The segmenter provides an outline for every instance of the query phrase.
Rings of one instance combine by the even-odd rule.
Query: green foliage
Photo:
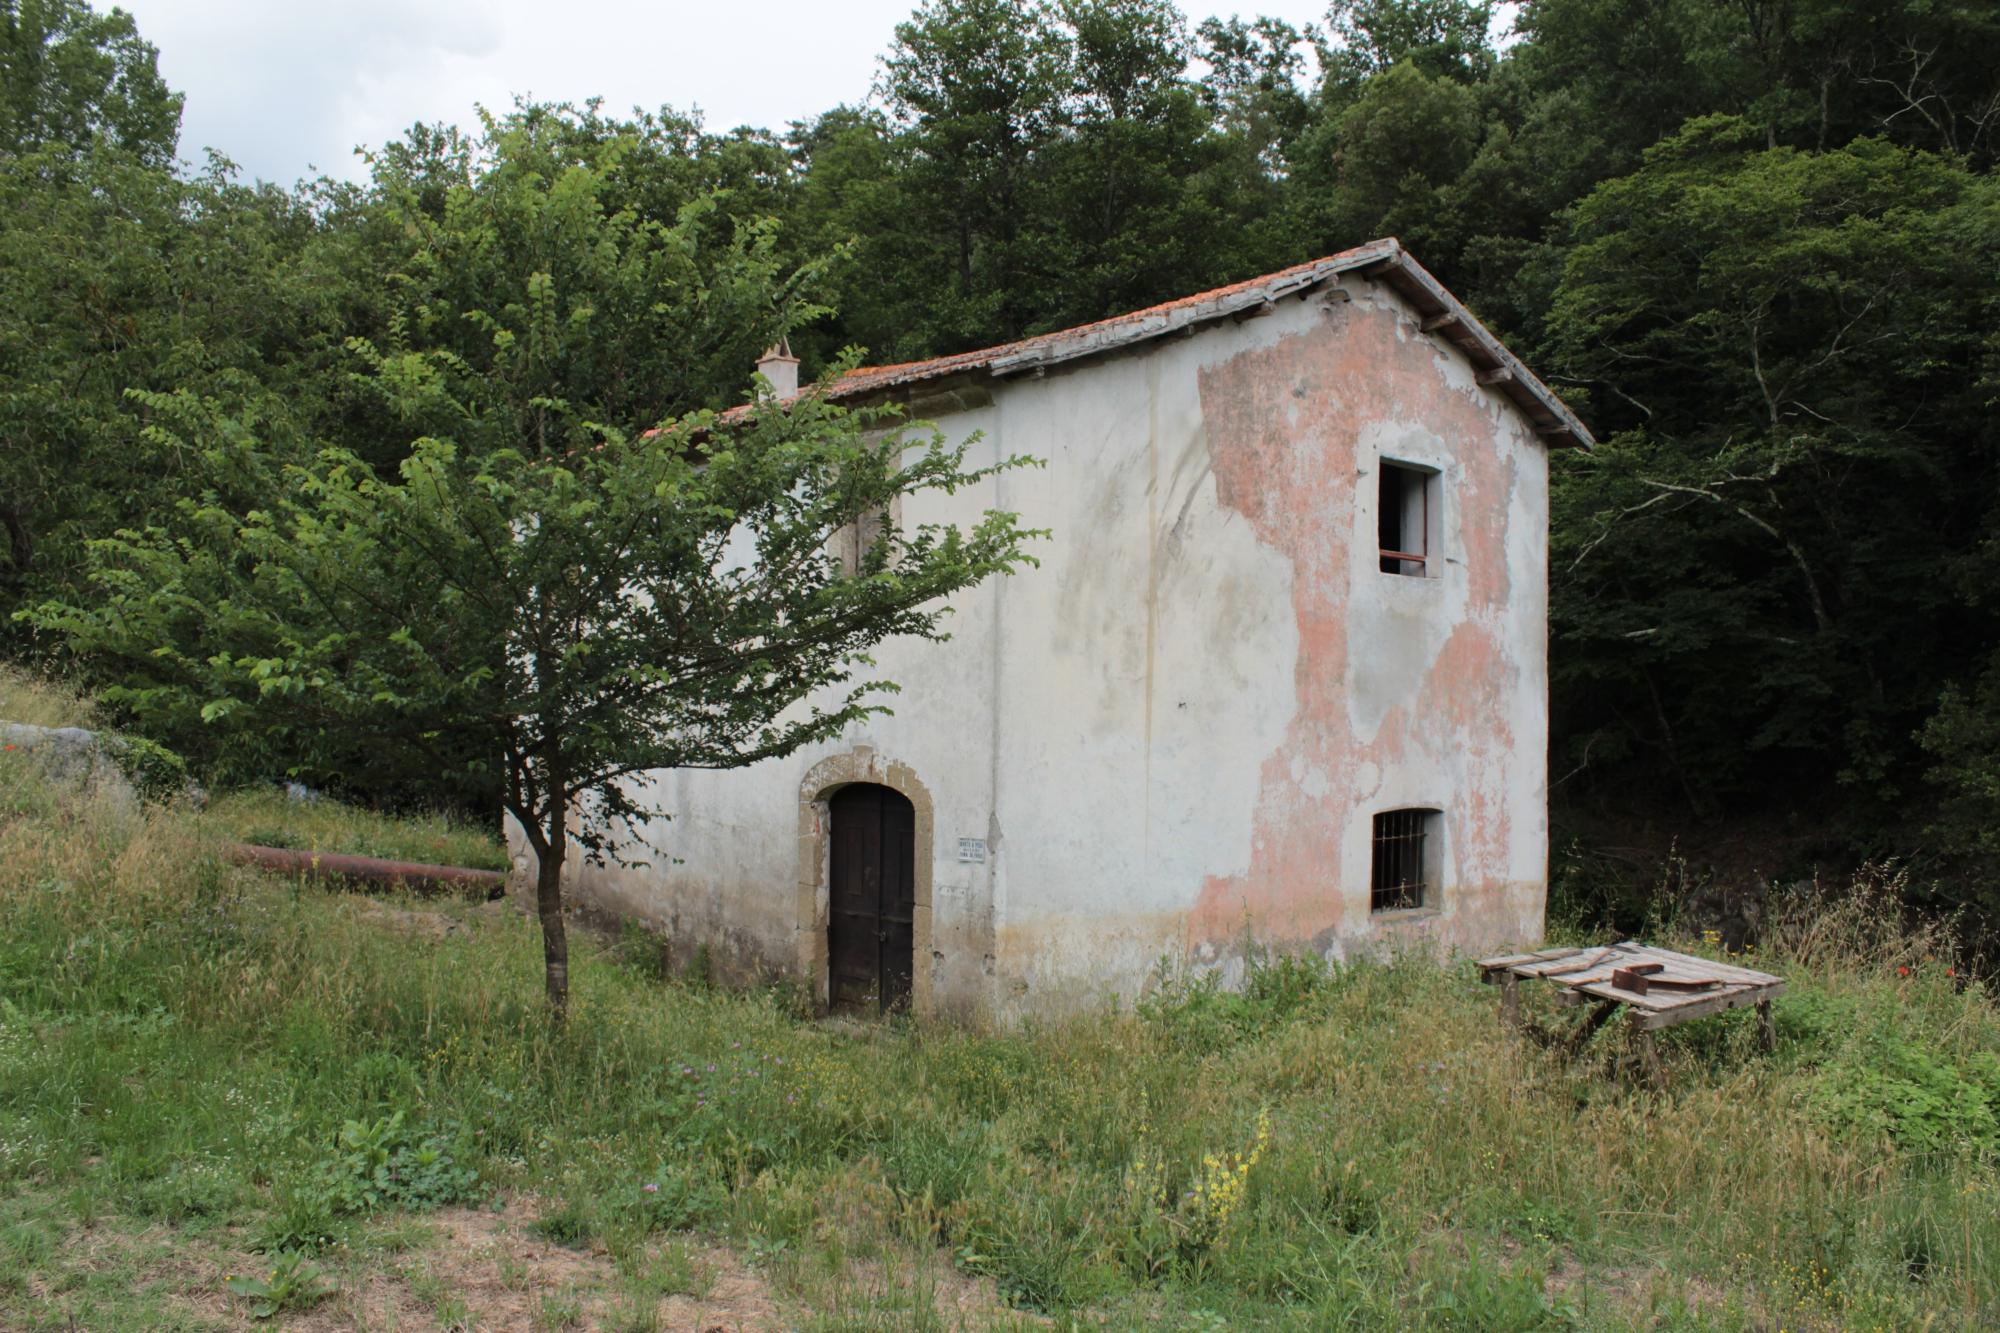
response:
[[[254,1319],[269,1319],[284,1313],[311,1309],[333,1294],[337,1289],[304,1254],[294,1252],[280,1255],[266,1274],[229,1275],[223,1284],[231,1294],[244,1302]]]
[[[576,1200],[566,1200],[553,1208],[545,1211],[532,1222],[529,1229],[537,1236],[550,1243],[570,1248],[578,1248],[589,1242],[597,1233],[597,1223],[591,1209]]]
[[[932,0],[891,31],[874,95],[784,128],[710,132],[696,115],[524,103],[463,129],[423,126],[373,152],[368,182],[246,188],[220,160],[197,174],[168,171],[179,110],[129,16],[67,0],[4,0],[0,70],[0,654],[39,658],[76,646],[108,692],[108,721],[169,747],[212,787],[292,776],[367,804],[493,811],[508,783],[492,733],[436,720],[501,687],[507,643],[408,563],[282,619],[304,650],[234,591],[316,516],[329,561],[385,536],[344,526],[337,495],[437,476],[445,444],[464,488],[499,453],[573,456],[741,400],[751,358],[786,332],[813,373],[840,368],[856,344],[886,362],[976,347],[1130,310],[1394,232],[1583,411],[1605,445],[1555,460],[1552,719],[1560,798],[1614,822],[1660,818],[1694,832],[1724,812],[1837,811],[1817,855],[1939,855],[1937,901],[1993,906],[1994,565],[2000,474],[1993,425],[2000,17],[1977,0],[1718,5],[1706,0],[1340,0],[1303,32],[1273,18],[1189,19],[1171,0]],[[56,601],[95,615],[142,589],[175,607],[122,643],[14,612]],[[355,642],[398,645],[411,605],[465,629],[448,655],[431,636],[395,663],[350,661]],[[401,525],[437,543],[470,508],[455,494]],[[423,744],[391,746],[354,720],[365,706]],[[249,555],[228,547],[251,512],[274,516]],[[597,501],[584,492],[545,497],[566,524]],[[312,600],[306,575],[282,587],[267,575],[265,594]],[[419,658],[457,693],[415,687]],[[345,680],[353,697],[331,708],[319,677]],[[503,468],[493,474],[511,505],[529,498]]]
[[[140,736],[114,736],[106,737],[105,750],[142,795],[152,799],[166,799],[185,793],[190,783],[189,770],[185,760],[165,746]]]
[[[251,1233],[250,1248],[259,1253],[274,1255],[315,1254],[335,1243],[344,1232],[344,1221],[324,1171],[310,1173],[296,1181],[288,1182],[277,1191],[274,1207]]]
[[[332,1210],[343,1213],[364,1213],[387,1209],[424,1209],[466,1201],[478,1196],[478,1173],[457,1163],[451,1141],[443,1135],[426,1135],[405,1124],[404,1113],[399,1109],[389,1115],[362,1121],[348,1120],[341,1127],[333,1153],[321,1166],[322,1181]]]
[[[168,90],[157,70],[155,49],[140,38],[131,15],[117,8],[101,15],[83,0],[0,0],[0,156],[12,158],[50,146],[80,151],[100,142],[155,166],[169,166],[178,137],[183,97]]]
[[[1828,1063],[1807,1101],[1813,1112],[1843,1130],[1884,1135],[1901,1147],[1918,1153],[2000,1153],[2000,1054],[1990,1050],[1974,1051],[1960,1064],[1896,1033],[1877,1030]]]
[[[1168,1030],[1193,1049],[1215,1052],[1310,1012],[1338,990],[1341,980],[1338,970],[1314,955],[1284,954],[1269,959],[1254,951],[1247,962],[1241,987],[1227,986],[1218,972],[1191,973],[1161,963],[1152,988],[1136,1007],[1141,1017]]]
[[[711,1223],[724,1215],[727,1197],[720,1170],[713,1163],[699,1158],[677,1162],[663,1162],[648,1174],[648,1178],[619,1199],[613,1199],[610,1210],[616,1219],[635,1224],[641,1233],[683,1231]]]
[[[1703,120],[1649,152],[1640,172],[1602,187],[1584,202],[1549,325],[1571,374],[1594,388],[1600,429],[1629,424],[1592,457],[1567,460],[1557,483],[1556,620],[1570,754],[1613,760],[1650,748],[1659,774],[1703,812],[1740,792],[1772,783],[1794,790],[1838,755],[1837,777],[1869,802],[1905,791],[1913,774],[1911,736],[1935,704],[1940,678],[1969,668],[1971,641],[1955,632],[1963,600],[1948,576],[1996,502],[1985,394],[1968,370],[2000,326],[1984,281],[2000,261],[2000,189],[1960,161],[1865,139],[1824,154],[1760,148],[1745,121]]]
[[[1931,830],[1948,850],[1962,858],[1991,885],[2000,879],[2000,667],[1989,666],[1967,686],[1954,681],[1943,689],[1935,714],[1925,722],[1918,740],[1933,762],[1926,776],[1936,785],[1940,798]],[[1988,907],[2000,907],[2000,889],[1987,894]]]
[[[645,430],[639,413],[688,390],[674,378],[708,338],[764,341],[804,314],[762,227],[742,230],[718,258],[697,241],[706,202],[687,204],[671,226],[642,216],[619,198],[620,138],[577,162],[574,120],[523,113],[469,147],[482,169],[444,192],[439,217],[406,188],[393,214],[423,238],[402,284],[408,301],[384,344],[351,341],[366,383],[403,425],[410,451],[394,475],[339,447],[302,462],[264,440],[260,421],[187,394],[139,396],[157,420],[149,436],[198,464],[204,488],[181,502],[171,522],[94,543],[94,598],[44,605],[35,621],[121,675],[104,697],[160,733],[217,727],[260,766],[317,778],[365,758],[385,784],[416,768],[499,789],[539,859],[550,1001],[560,1013],[566,977],[557,872],[576,800],[598,809],[582,838],[593,855],[618,854],[600,832],[640,814],[622,777],[659,768],[732,766],[790,752],[876,711],[889,682],[853,680],[871,647],[892,636],[941,637],[945,598],[1022,564],[1027,533],[1010,514],[989,511],[969,522],[890,523],[853,577],[829,553],[835,535],[865,514],[975,487],[1023,458],[967,464],[971,443],[900,431],[891,409],[845,410],[812,396],[786,407],[767,397],[737,423],[700,413]],[[733,542],[754,554],[746,567],[723,557]]]

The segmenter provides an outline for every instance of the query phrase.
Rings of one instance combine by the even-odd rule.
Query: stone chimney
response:
[[[789,401],[798,395],[798,358],[792,354],[787,338],[781,337],[780,342],[767,351],[757,362],[756,370],[768,380],[775,395],[780,401]]]

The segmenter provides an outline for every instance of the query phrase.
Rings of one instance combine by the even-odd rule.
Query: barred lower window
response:
[[[1377,813],[1373,821],[1371,910],[1376,913],[1424,908],[1434,903],[1438,847],[1436,831],[1441,812],[1430,809],[1402,809]]]

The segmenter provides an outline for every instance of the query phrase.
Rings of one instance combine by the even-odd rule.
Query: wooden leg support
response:
[[[1774,1052],[1776,1048],[1776,1035],[1772,1009],[1772,1001],[1767,998],[1758,1001],[1756,1005],[1760,1047],[1766,1053]]]
[[[1666,1079],[1655,1032],[1643,1026],[1643,1015],[1635,1012],[1629,1017],[1629,1032],[1643,1083],[1657,1091],[1664,1091],[1666,1084]]]
[[[1562,1048],[1566,1056],[1574,1057],[1597,1031],[1608,1021],[1619,1006],[1615,1001],[1602,1001],[1587,1018],[1580,1022],[1564,1042]]]
[[[1501,979],[1501,995],[1499,1003],[1499,1015],[1502,1022],[1507,1028],[1518,1030],[1522,1024],[1519,988],[1519,978],[1511,972],[1505,972]]]

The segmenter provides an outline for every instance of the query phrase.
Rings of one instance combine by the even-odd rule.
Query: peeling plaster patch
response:
[[[1310,764],[1303,756],[1293,756],[1292,780],[1304,794],[1313,799],[1320,799],[1330,794],[1332,788],[1327,775],[1323,770]]]
[[[1300,650],[1294,672],[1299,711],[1283,742],[1264,760],[1250,870],[1207,877],[1185,928],[1188,957],[1222,952],[1247,925],[1267,943],[1319,946],[1374,930],[1367,909],[1368,825],[1377,800],[1444,805],[1453,875],[1439,908],[1416,930],[1445,940],[1511,938],[1528,914],[1539,929],[1539,885],[1531,913],[1511,890],[1509,805],[1505,797],[1515,758],[1511,716],[1522,674],[1506,621],[1515,442],[1475,383],[1424,340],[1411,341],[1395,308],[1370,303],[1318,331],[1252,349],[1201,373],[1200,387],[1221,502],[1245,515],[1261,539],[1290,559]],[[1439,579],[1408,579],[1376,570],[1373,499],[1366,482],[1384,451],[1434,458],[1444,471],[1447,565]],[[1269,430],[1270,403],[1281,401],[1294,424],[1289,433]]]

